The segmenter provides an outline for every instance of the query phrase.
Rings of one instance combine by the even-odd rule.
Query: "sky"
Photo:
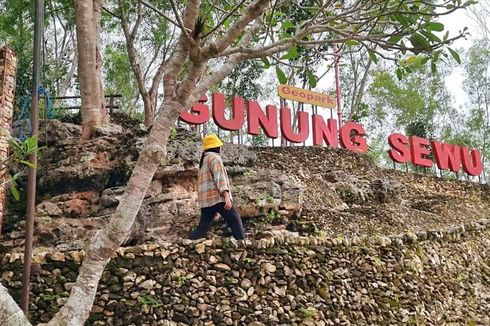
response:
[[[468,50],[473,41],[478,38],[480,34],[478,27],[465,10],[459,10],[447,16],[444,16],[441,20],[445,27],[450,33],[451,36],[456,34],[465,27],[468,27],[469,31],[469,36],[465,39],[462,38],[456,41],[452,47],[457,50],[463,58],[463,51]],[[469,99],[463,89],[464,75],[464,69],[462,65],[456,65],[453,69],[451,73],[446,79],[446,85],[450,94],[452,94],[454,98],[454,107],[456,108],[465,107]]]

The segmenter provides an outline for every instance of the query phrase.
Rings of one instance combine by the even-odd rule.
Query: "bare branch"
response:
[[[246,0],[241,0],[236,6],[229,11],[213,29],[203,35],[203,38],[205,38],[210,35],[212,34],[222,26],[228,18],[234,14],[243,4]]]
[[[175,17],[176,17],[182,32],[189,41],[192,41],[192,39],[187,29],[186,28],[178,10],[177,5],[176,5],[174,0],[170,0],[171,6],[174,12]]]
[[[181,25],[180,25],[172,19],[169,17],[163,12],[151,4],[147,2],[142,0],[138,0],[139,2],[150,9],[151,9],[159,15],[177,27],[181,28]],[[189,33],[192,30],[188,30]]]
[[[213,57],[217,56],[231,44],[246,27],[247,25],[258,17],[261,16],[269,4],[270,0],[256,0],[247,7],[241,16],[230,28],[225,35],[209,45],[203,52],[205,57]]]

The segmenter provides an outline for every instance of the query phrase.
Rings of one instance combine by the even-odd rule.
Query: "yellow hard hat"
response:
[[[203,150],[207,150],[213,148],[215,148],[223,146],[223,142],[214,134],[212,134],[205,136],[202,141],[203,149]]]

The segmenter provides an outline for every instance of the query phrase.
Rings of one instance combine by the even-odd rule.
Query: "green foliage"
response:
[[[373,73],[373,79],[369,90],[369,94],[372,100],[371,103],[372,116],[378,121],[383,121],[389,117],[393,117],[395,125],[406,128],[409,133],[416,135],[422,135],[429,136],[434,134],[435,130],[435,125],[434,120],[436,116],[449,116],[451,106],[449,102],[450,98],[444,82],[444,76],[440,73],[431,73],[421,64],[414,64],[411,74],[401,81],[396,78],[393,74],[387,70],[378,70]]]
[[[29,155],[42,149],[38,147],[38,143],[37,138],[32,136],[27,138],[23,141],[16,138],[10,138],[10,134],[2,131],[2,136],[6,137],[11,139],[9,140],[12,152],[9,157],[0,163],[2,168],[5,172],[9,167],[14,167],[18,169],[23,167],[36,168],[33,164],[28,161]],[[21,190],[16,182],[22,173],[19,172],[12,175],[10,175],[7,181],[10,191],[15,200],[19,202],[21,195]]]
[[[60,298],[60,294],[56,294],[49,293],[41,295],[41,300],[45,301],[46,302],[50,302],[55,301]]]
[[[246,171],[244,171],[243,175],[246,176],[251,176],[253,174],[253,170],[249,168],[247,168]]]
[[[278,211],[270,210],[266,216],[266,220],[270,223],[273,223],[281,218],[281,215],[277,212]]]
[[[124,112],[133,117],[135,116],[136,106],[134,102],[138,90],[136,80],[130,68],[130,64],[129,59],[126,53],[125,44],[121,42],[113,44],[114,45],[105,49],[104,59],[105,77],[105,94],[121,94],[122,96],[121,102],[126,104],[123,108]]]
[[[170,132],[170,134],[169,139],[171,140],[175,140],[177,136],[177,130],[176,128],[172,128]]]
[[[187,280],[186,276],[180,275],[174,275],[174,277],[173,277],[175,281],[177,286],[179,287],[185,284],[186,280]]]
[[[156,308],[161,306],[164,304],[163,303],[160,298],[157,297],[153,295],[148,294],[138,297],[138,303],[140,303],[142,305],[148,305],[148,306]]]
[[[278,66],[275,67],[278,80],[280,84],[287,84],[288,80],[285,74],[282,69]]]
[[[316,311],[312,308],[301,308],[299,311],[300,315],[300,319],[301,318],[304,320],[308,319],[312,319],[315,317],[316,313]]]

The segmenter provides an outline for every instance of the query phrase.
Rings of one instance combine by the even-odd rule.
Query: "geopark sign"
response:
[[[368,149],[365,129],[361,124],[350,121],[343,124],[339,127],[336,119],[330,118],[326,120],[319,114],[311,114],[303,111],[297,112],[297,128],[293,128],[291,110],[286,106],[278,109],[275,105],[266,105],[265,112],[257,101],[236,97],[231,98],[231,118],[226,118],[225,111],[225,95],[216,92],[212,96],[212,111],[206,103],[208,99],[205,95],[188,111],[183,112],[180,116],[181,120],[192,125],[204,124],[210,120],[210,111],[215,124],[222,129],[232,131],[240,130],[246,121],[248,135],[259,135],[262,130],[268,138],[274,139],[279,137],[279,129],[283,138],[292,143],[302,143],[309,139],[311,131],[314,146],[342,147],[358,153],[365,153]],[[393,161],[399,163],[411,163],[417,166],[426,167],[432,167],[434,160],[439,169],[455,172],[463,171],[472,176],[479,176],[483,171],[483,165],[480,151],[452,144],[442,143],[435,140],[430,140],[416,136],[407,137],[397,132],[388,136],[388,142],[391,148],[388,153]],[[280,97],[329,108],[335,107],[335,99],[329,96],[281,84],[279,88]]]

